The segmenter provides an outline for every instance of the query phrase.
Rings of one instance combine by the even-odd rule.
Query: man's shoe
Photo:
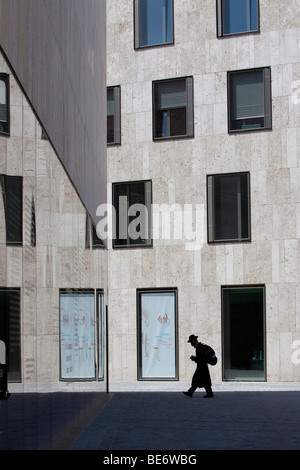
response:
[[[211,398],[215,396],[212,394],[205,394],[207,395],[203,396],[203,398]]]
[[[192,395],[188,392],[183,392],[183,394],[191,398],[192,398]]]

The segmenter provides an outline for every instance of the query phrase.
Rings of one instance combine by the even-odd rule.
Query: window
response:
[[[154,140],[158,139],[182,137],[192,137],[194,132],[193,117],[193,77],[182,78],[153,82],[153,136]]]
[[[62,289],[60,292],[60,376],[62,380],[95,379],[104,379],[104,294],[102,290],[84,289],[70,289],[66,290]]]
[[[234,72],[228,72],[228,96],[229,132],[263,129],[271,129],[271,73],[270,68],[265,68],[261,69],[256,69]]]
[[[135,32],[135,49],[146,47],[173,43],[173,0],[134,0]]]
[[[261,381],[265,380],[265,286],[232,286],[222,288],[222,308],[223,340],[223,380],[246,380]]]
[[[9,125],[9,76],[6,74],[0,74],[0,134],[9,134],[10,130]]]
[[[97,232],[95,226],[92,221],[90,216],[87,213],[86,218],[86,248],[91,248],[89,247],[96,248],[104,248],[104,244],[102,240],[98,237]]]
[[[215,175],[207,176],[208,222],[208,242],[219,242],[250,241],[250,177],[249,173],[235,173],[237,174]]]
[[[5,361],[7,365],[8,375],[8,381],[13,382],[21,382],[21,350],[20,317],[20,289],[8,288],[0,288],[0,347],[1,351],[5,356]]]
[[[152,246],[151,229],[151,214],[152,192],[152,186],[151,181],[137,181],[139,182],[119,183],[113,183],[113,206],[115,210],[113,220],[113,247],[144,246]]]
[[[218,37],[235,34],[255,32],[259,30],[259,19],[258,21],[259,9],[258,0],[217,0],[217,33]]]
[[[95,378],[95,318],[94,295],[94,291],[73,291],[60,292],[60,331],[61,379],[90,379]]]
[[[138,376],[139,380],[160,379],[178,380],[177,321],[177,289],[163,289],[161,290],[137,290],[137,299],[138,351]]]
[[[23,182],[22,177],[20,177],[1,175],[1,184],[4,203],[6,224],[6,241],[7,245],[22,245],[23,238],[22,234],[23,230],[22,231],[23,193]]]
[[[107,90],[107,142],[109,145],[116,144],[121,144],[121,121],[120,98],[120,86],[115,86],[113,87],[108,87]]]

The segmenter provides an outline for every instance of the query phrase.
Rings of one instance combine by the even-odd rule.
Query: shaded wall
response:
[[[101,203],[106,202],[106,33],[106,0],[0,0],[0,44],[49,138],[86,208],[95,221],[96,208]]]

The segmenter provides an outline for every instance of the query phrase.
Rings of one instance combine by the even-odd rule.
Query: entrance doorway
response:
[[[253,286],[247,287],[243,286],[241,287],[222,287],[222,308],[223,330],[223,380],[265,381],[265,290],[264,286]]]

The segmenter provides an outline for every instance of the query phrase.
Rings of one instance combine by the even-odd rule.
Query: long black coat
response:
[[[197,367],[192,379],[192,387],[198,388],[206,387],[210,387],[211,385],[211,381],[209,369],[207,363],[205,359],[205,353],[204,346],[202,343],[198,343],[195,349],[196,349],[196,358],[194,359],[197,364]]]

